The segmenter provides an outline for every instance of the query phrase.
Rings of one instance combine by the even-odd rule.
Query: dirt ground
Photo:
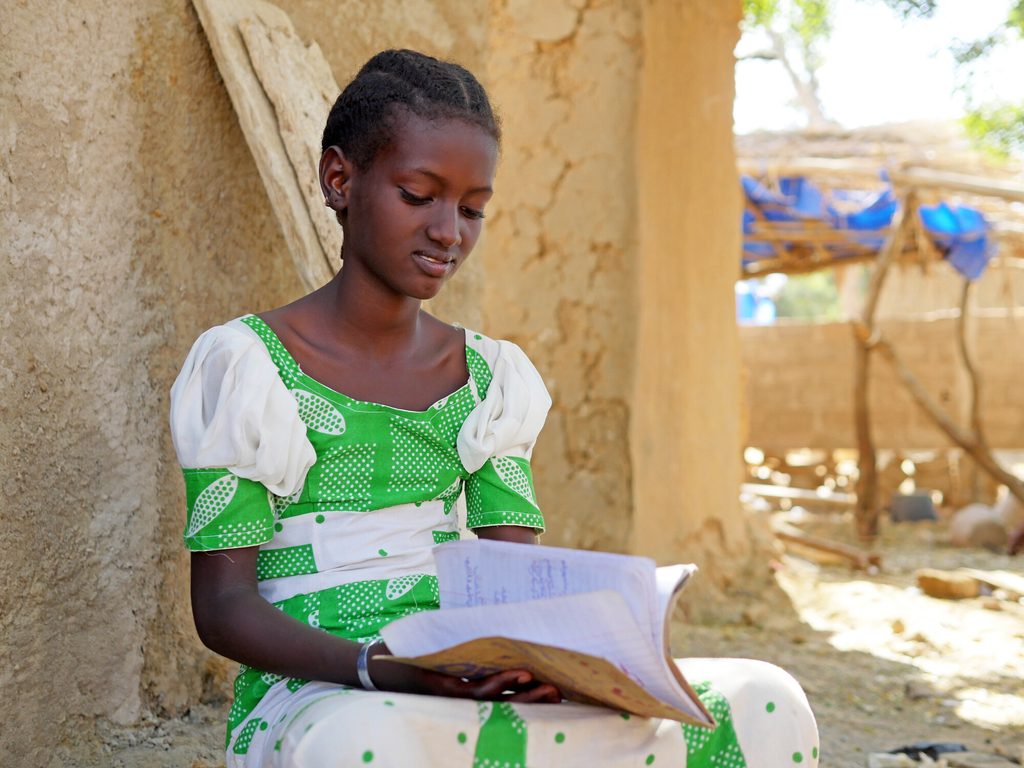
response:
[[[882,570],[876,574],[855,573],[842,566],[819,567],[787,556],[780,559],[778,580],[789,599],[787,604],[750,607],[745,626],[676,628],[675,639],[681,655],[749,656],[772,661],[791,671],[805,687],[818,720],[822,746],[821,766],[849,768],[866,766],[867,755],[922,741],[959,742],[974,751],[1002,754],[1024,762],[1024,605],[991,596],[957,601],[930,598],[917,590],[914,572],[921,567],[1020,571],[1022,558],[948,547],[941,523],[906,523],[886,526],[874,549],[882,555]],[[803,528],[808,532],[853,543],[851,521],[836,517],[817,517]]]
[[[1021,571],[1022,559],[981,551],[946,547],[941,523],[886,525],[875,548],[882,556],[883,569],[877,574],[856,573],[843,566],[818,566],[785,555],[775,562],[781,592],[772,600],[747,605],[742,623],[719,626],[674,625],[673,644],[677,656],[744,656],[768,660],[789,669],[806,688],[821,729],[822,765],[831,768],[865,767],[868,754],[922,741],[959,742],[973,750],[1006,755],[1024,763],[1024,604],[993,596],[956,601],[934,599],[922,594],[915,586],[914,571],[922,567]],[[103,733],[102,753],[69,749],[56,756],[51,766],[111,766],[119,768],[214,768],[221,765],[226,701],[194,706],[186,718],[149,722],[133,729],[109,729]],[[801,526],[809,533],[852,542],[852,523],[838,515],[809,517]]]

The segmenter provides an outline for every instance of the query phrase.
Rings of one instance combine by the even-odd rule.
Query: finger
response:
[[[489,700],[498,698],[507,690],[519,688],[530,683],[532,679],[530,673],[524,670],[505,670],[469,683],[474,691],[474,696],[483,700]]]
[[[553,685],[544,683],[527,690],[515,693],[506,700],[521,703],[559,703],[562,699],[560,691]]]

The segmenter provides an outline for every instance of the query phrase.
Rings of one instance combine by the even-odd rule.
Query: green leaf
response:
[[[832,9],[830,0],[793,0],[793,26],[802,44],[808,49],[813,49],[817,44],[825,41],[830,37],[832,29],[831,25]]]
[[[746,23],[752,26],[769,27],[776,18],[779,10],[779,0],[743,0],[743,13]]]
[[[1011,154],[1024,152],[1024,104],[1003,104],[1001,105],[985,105],[969,110],[963,119],[963,124],[968,135],[977,145],[999,157],[1005,157]]]

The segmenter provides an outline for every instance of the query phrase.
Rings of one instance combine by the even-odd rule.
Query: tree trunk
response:
[[[877,333],[875,318],[877,306],[888,271],[895,257],[902,249],[905,236],[905,222],[912,221],[905,216],[909,206],[916,206],[916,199],[912,192],[904,196],[893,218],[889,235],[880,252],[871,275],[861,320],[852,324],[856,343],[854,394],[854,416],[857,439],[859,470],[855,516],[858,535],[865,540],[874,538],[878,531],[877,467],[875,451],[871,433],[869,400],[870,362],[872,339]]]

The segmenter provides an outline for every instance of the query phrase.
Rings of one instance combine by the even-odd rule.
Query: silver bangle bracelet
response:
[[[373,684],[368,670],[369,652],[372,648],[383,643],[382,638],[376,638],[363,644],[360,649],[357,658],[357,676],[360,684],[365,690],[375,691],[380,690]]]

